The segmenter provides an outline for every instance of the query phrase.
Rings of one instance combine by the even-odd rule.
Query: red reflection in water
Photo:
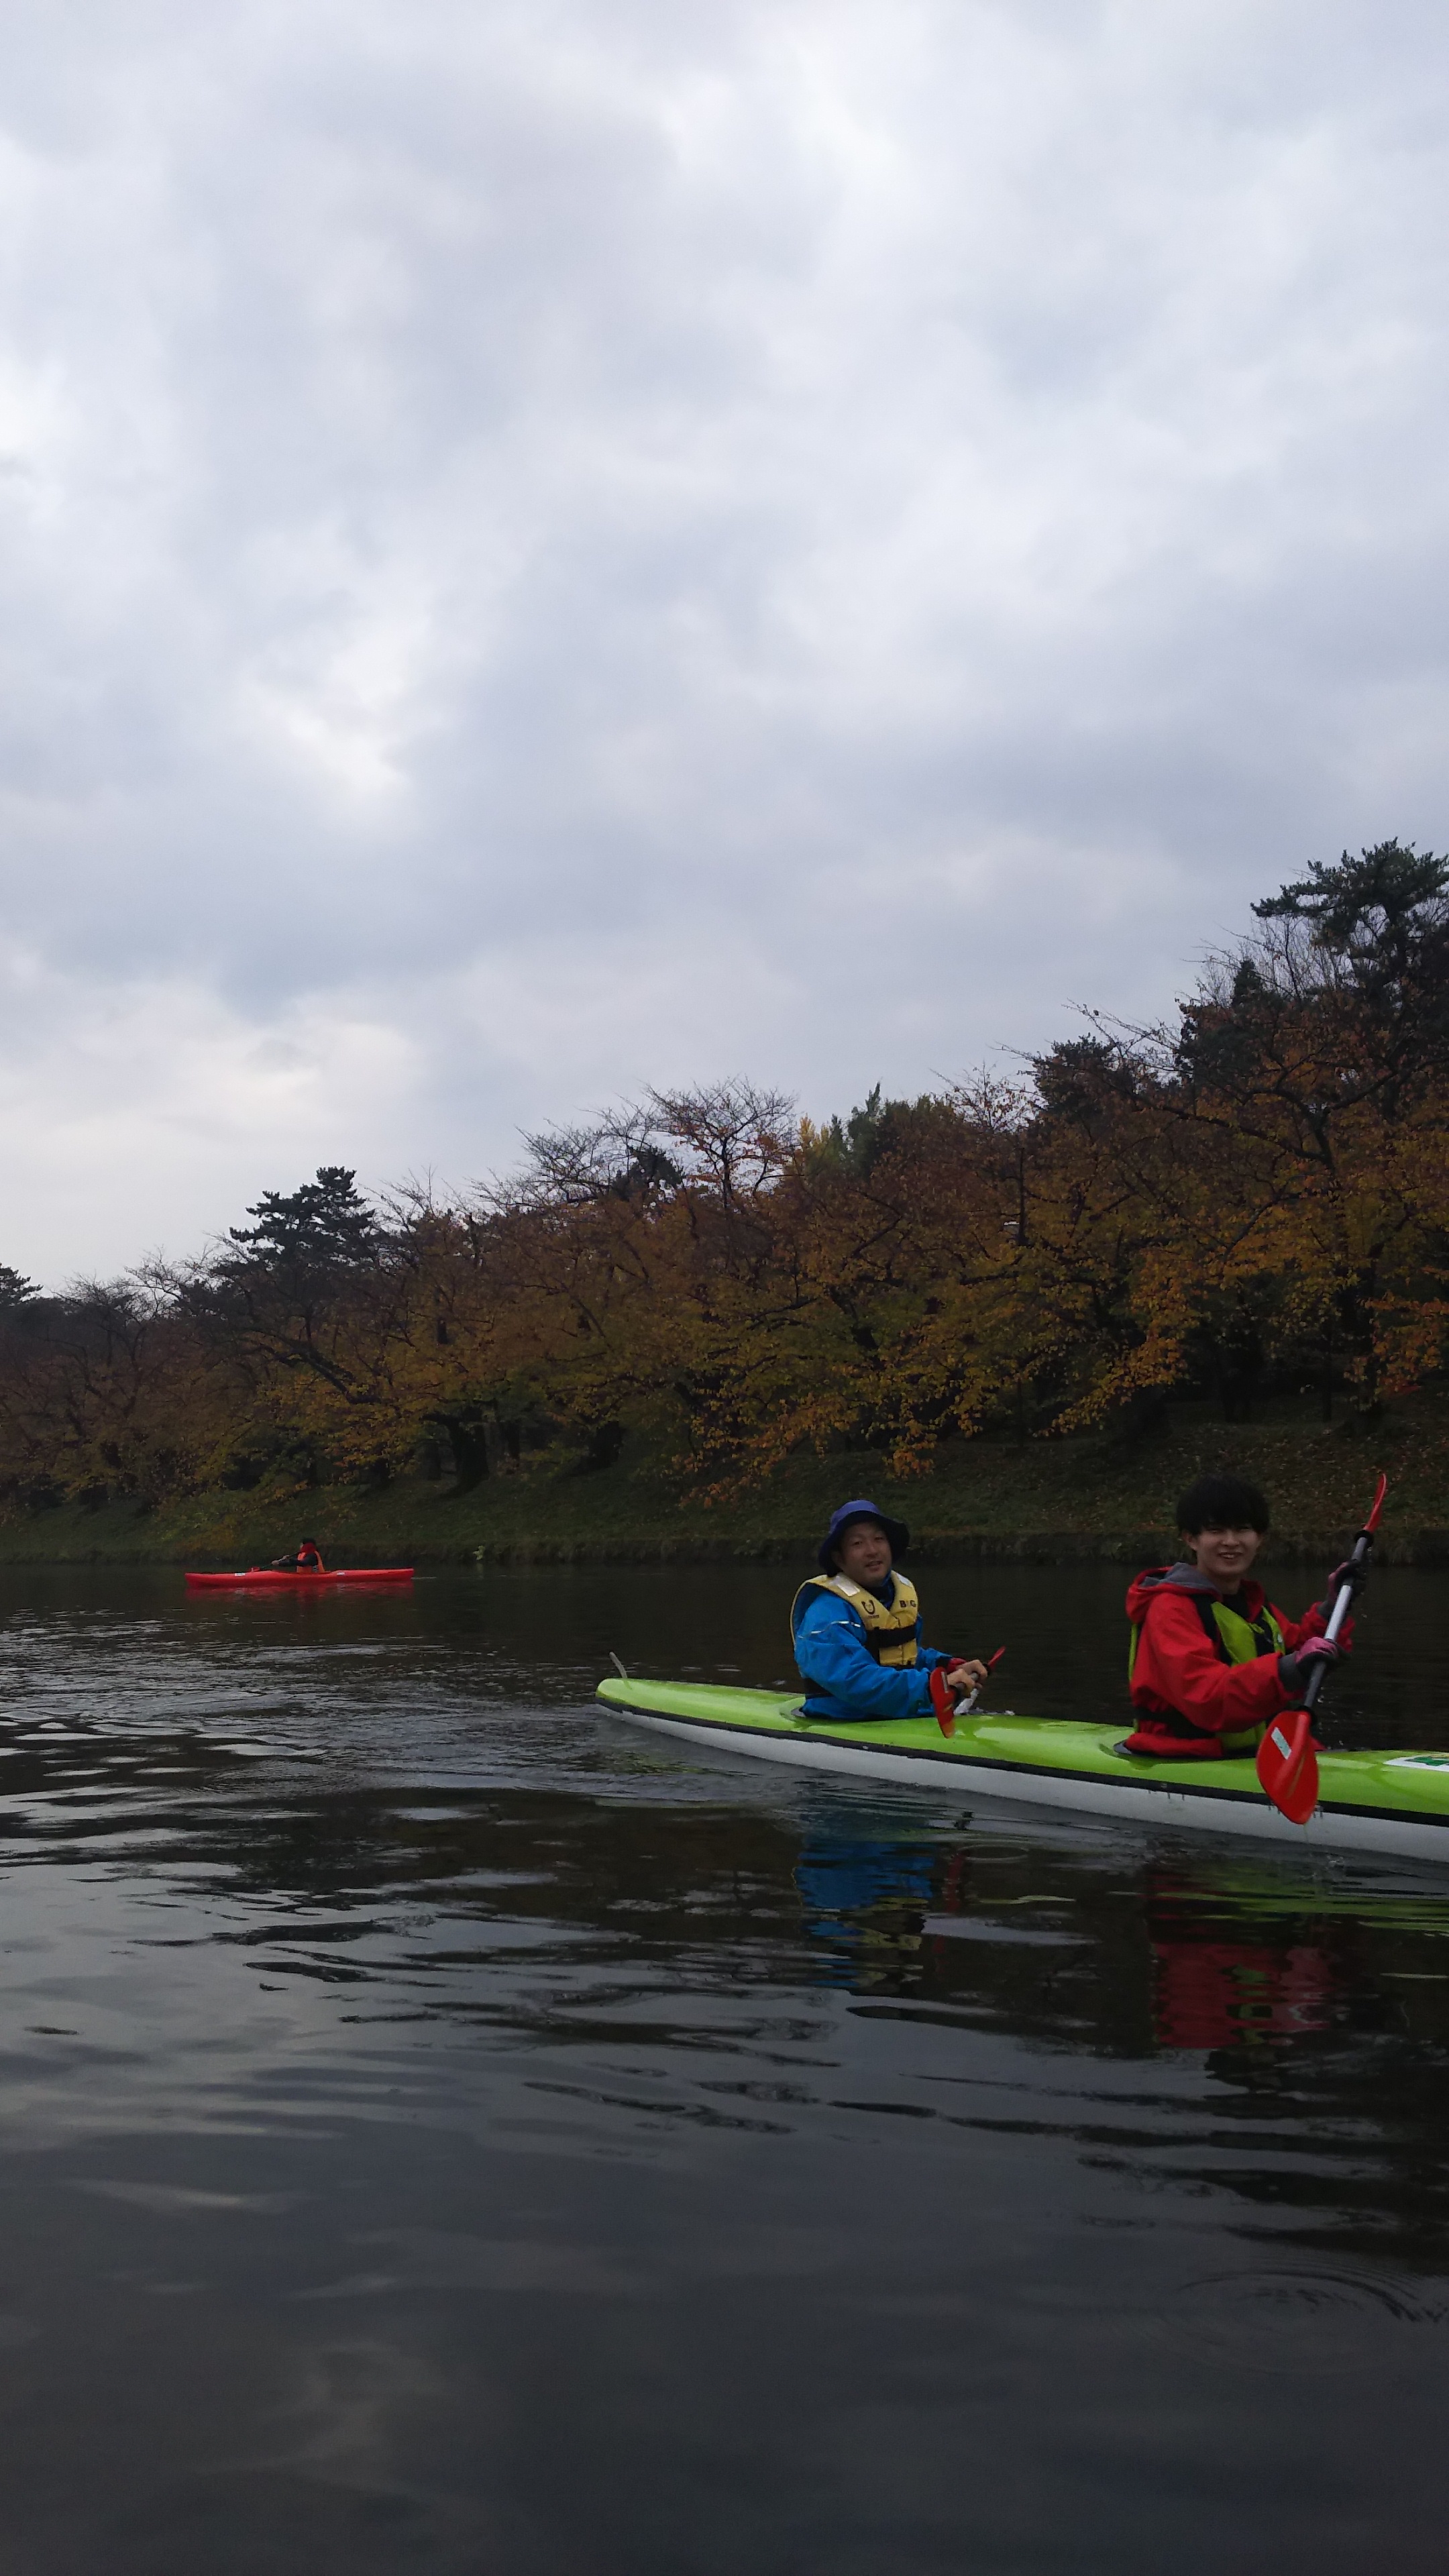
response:
[[[1249,2038],[1276,2040],[1330,2027],[1330,2003],[1341,1982],[1332,1959],[1316,1945],[1296,1945],[1285,1949],[1188,1937],[1153,1938],[1153,2022],[1159,2045],[1210,2051]]]
[[[1301,1922],[1279,1944],[1264,1938],[1261,1922],[1248,1938],[1225,1937],[1221,1902],[1212,1902],[1217,1891],[1165,1871],[1149,1877],[1147,1920],[1152,1952],[1152,2003],[1154,2034],[1160,2046],[1213,2050],[1250,2040],[1286,2040],[1331,2027],[1334,2003],[1346,1987],[1345,1963],[1325,1941],[1303,1939]]]

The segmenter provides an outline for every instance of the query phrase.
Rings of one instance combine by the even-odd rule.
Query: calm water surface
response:
[[[7,2576],[393,2576],[906,2576],[1221,2576],[1221,2570],[1442,2576],[1449,2305],[1444,2066],[1449,2030],[1449,1876],[959,1806],[935,1794],[821,1780],[635,1732],[590,1704],[607,1648],[650,1671],[783,1679],[784,1573],[653,1570],[436,1577],[405,1597],[187,1599],[176,1576],[7,1574],[0,1589],[4,1862],[0,2563]],[[1052,1715],[1116,1709],[1122,1575],[1025,1569],[924,1575],[931,1628],[967,1649],[1012,1641],[1000,1701]],[[1331,1726],[1340,1738],[1449,1745],[1442,1579],[1379,1577]]]

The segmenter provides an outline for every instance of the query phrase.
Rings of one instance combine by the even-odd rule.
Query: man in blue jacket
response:
[[[986,1680],[985,1665],[921,1646],[921,1620],[915,1588],[892,1567],[909,1546],[909,1529],[863,1498],[846,1503],[834,1513],[817,1558],[822,1572],[803,1584],[792,1605],[791,1624],[797,1665],[807,1687],[803,1706],[805,1717],[848,1722],[934,1717],[930,1675],[941,1666],[952,1694],[966,1694]]]

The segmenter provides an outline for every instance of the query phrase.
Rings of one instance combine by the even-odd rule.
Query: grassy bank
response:
[[[931,1475],[903,1482],[883,1474],[877,1453],[795,1459],[762,1490],[723,1507],[686,1504],[648,1456],[587,1475],[538,1466],[458,1493],[446,1484],[401,1480],[378,1492],[341,1487],[209,1494],[151,1513],[125,1502],[0,1517],[0,1563],[148,1562],[234,1567],[281,1554],[304,1532],[316,1536],[330,1560],[341,1564],[793,1560],[810,1551],[834,1502],[865,1492],[911,1523],[920,1557],[1131,1558],[1169,1551],[1176,1494],[1203,1467],[1233,1467],[1262,1483],[1274,1503],[1273,1551],[1281,1560],[1317,1556],[1362,1517],[1378,1466],[1392,1478],[1379,1554],[1390,1562],[1449,1563],[1449,1396],[1434,1393],[1408,1402],[1366,1436],[1292,1417],[1233,1427],[1181,1407],[1160,1432],[1131,1446],[1102,1437],[1045,1443],[961,1442],[942,1449]]]

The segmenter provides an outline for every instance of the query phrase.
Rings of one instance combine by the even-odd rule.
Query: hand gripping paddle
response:
[[[1319,1779],[1316,1755],[1310,1740],[1313,1708],[1324,1679],[1325,1663],[1318,1660],[1311,1671],[1298,1710],[1285,1711],[1270,1723],[1256,1757],[1257,1776],[1268,1798],[1294,1824],[1307,1825],[1318,1803]],[[1354,1577],[1368,1559],[1387,1490],[1387,1478],[1381,1472],[1371,1512],[1357,1536],[1324,1633],[1335,1642],[1349,1611],[1355,1588]]]
[[[958,1701],[946,1681],[944,1667],[933,1667],[929,1677],[930,1695],[942,1733],[949,1738],[954,1734],[957,1714],[968,1714],[974,1707],[984,1684],[978,1684],[969,1696]],[[1004,1647],[997,1650],[987,1659],[986,1670],[988,1675],[1006,1652]]]

